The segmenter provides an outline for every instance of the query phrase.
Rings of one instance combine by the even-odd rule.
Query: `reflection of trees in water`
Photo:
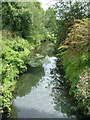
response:
[[[27,95],[29,92],[30,94],[30,92],[32,89],[32,87],[37,87],[39,83],[38,84],[39,80],[43,77],[41,76],[44,76],[44,69],[43,68],[39,66],[40,67],[34,68],[30,68],[32,69],[25,74],[21,76],[17,83],[16,88],[14,95],[15,97],[18,96],[22,97],[23,96]],[[11,117],[9,117],[13,119],[11,120],[14,120],[14,118],[17,118],[19,110],[18,112],[18,110],[15,106],[14,103],[12,106]]]
[[[38,86],[38,84],[39,80],[43,77],[41,76],[44,76],[44,69],[43,68],[39,66],[40,67],[35,68],[31,68],[30,73],[29,71],[25,74],[21,76],[17,83],[16,88],[14,95],[16,98],[16,96],[20,96],[20,97],[24,96],[29,93],[30,93],[30,92],[32,88],[32,87],[36,86],[34,87]]]
[[[77,109],[75,104],[74,103],[72,98],[71,100],[71,97],[66,93],[68,92],[63,89],[65,88],[57,89],[55,87],[52,94],[54,98],[53,99],[55,104],[55,108],[54,106],[55,110],[60,111],[65,114],[69,117],[73,117],[74,114],[75,116],[76,109]]]
[[[59,68],[58,70],[58,67],[52,70],[51,71],[51,75],[53,79],[54,80],[50,83],[53,84],[54,88],[53,86],[52,91],[51,97],[52,95],[54,102],[55,105],[54,108],[56,111],[60,111],[64,114],[66,114],[70,119],[70,117],[72,118],[74,117],[78,119],[76,120],[85,120],[87,119],[86,116],[85,117],[82,113],[83,110],[81,110],[77,107],[77,103],[73,97],[74,96],[70,96],[69,93],[68,87],[66,83],[65,85],[64,72],[62,69],[62,65],[61,67],[61,69],[59,65],[60,70]]]
[[[12,106],[11,107],[12,110],[10,116],[11,119],[9,120],[16,120],[13,118],[18,118],[18,110],[14,105]]]

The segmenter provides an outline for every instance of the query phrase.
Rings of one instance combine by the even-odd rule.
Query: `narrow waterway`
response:
[[[41,61],[42,65],[37,67],[31,67],[29,71],[28,69],[28,72],[21,76],[17,83],[16,89],[14,94],[15,98],[13,101],[12,111],[11,118],[66,118],[70,117],[71,118],[75,118],[75,113],[72,112],[74,112],[76,107],[74,102],[72,98],[69,95],[67,90],[66,89],[66,84],[65,86],[64,81],[61,76],[61,75],[57,66],[57,62],[58,58],[52,54],[53,48],[50,46],[46,47],[45,45],[36,52],[39,53],[42,55],[44,55],[44,57]],[[43,50],[41,49],[44,48]],[[51,47],[51,50],[50,48]],[[47,49],[49,50],[46,50]]]

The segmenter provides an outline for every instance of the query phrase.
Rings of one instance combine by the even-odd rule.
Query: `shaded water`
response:
[[[44,47],[42,44],[42,47],[36,52],[39,53],[40,53],[45,56],[45,58],[41,60],[42,64],[42,66],[36,67],[31,68],[28,72],[21,76],[17,83],[16,89],[14,95],[15,95],[15,99],[13,101],[12,111],[11,118],[66,118],[70,117],[75,118],[76,106],[73,100],[69,95],[65,84],[63,79],[62,78],[58,68],[57,67],[56,62],[57,64],[57,57],[54,56],[51,51],[53,51],[52,47],[48,46],[44,44]],[[48,52],[47,50],[48,48]],[[45,49],[42,49],[43,48]]]

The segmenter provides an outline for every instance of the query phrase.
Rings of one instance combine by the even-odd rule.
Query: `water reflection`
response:
[[[53,85],[51,87],[47,87],[49,82],[50,83],[53,79],[54,80],[51,74],[50,74],[52,69],[56,68],[56,62],[57,58],[55,57],[50,57],[47,55],[42,61],[42,65],[43,69],[41,68],[39,69],[35,72],[35,69],[32,69],[32,72],[23,76],[22,75],[18,84],[17,83],[16,95],[16,99],[14,99],[13,107],[15,106],[16,110],[15,108],[17,114],[17,118],[67,118],[67,116],[61,112],[54,109],[54,105],[53,100],[51,94],[52,89]],[[32,79],[34,82],[36,79],[36,82],[34,83],[32,83]],[[42,71],[43,71],[44,69],[44,76]],[[12,119],[14,115],[12,115],[11,117]],[[39,70],[40,72],[42,74],[39,74]],[[14,114],[14,109],[13,112],[12,114]],[[38,80],[39,78],[39,82]],[[23,83],[22,81],[23,79]],[[38,85],[37,83],[38,81]],[[32,76],[34,77],[31,77]],[[35,80],[34,79],[35,77]]]
[[[69,119],[70,118],[74,118],[76,120],[84,120],[89,119],[81,113],[83,113],[82,111],[84,110],[81,110],[78,108],[77,101],[75,101],[74,97],[69,95],[69,87],[67,83],[65,83],[65,80],[64,75],[65,75],[63,70],[62,65],[59,65],[59,68],[57,63],[57,67],[53,69],[51,69],[51,73],[49,73],[53,76],[51,77],[55,79],[54,80],[50,82],[49,86],[52,85],[54,86],[52,89],[51,97],[52,95],[54,102],[54,109],[57,111],[62,112],[62,113],[67,115]],[[57,62],[58,64],[58,61]]]
[[[14,95],[15,96],[20,96],[21,97],[27,95],[29,92],[30,94],[31,89],[35,89],[32,87],[37,87],[39,83],[38,83],[42,77],[43,75],[44,77],[44,69],[43,68],[39,66],[40,67],[35,68],[31,68],[30,71],[29,71],[25,74],[21,76],[17,83],[16,88]]]

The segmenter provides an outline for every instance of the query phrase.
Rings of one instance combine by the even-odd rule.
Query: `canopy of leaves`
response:
[[[53,9],[57,11],[57,17],[56,24],[57,22],[56,26],[57,24],[57,30],[56,28],[57,34],[56,32],[57,36],[57,41],[56,43],[57,47],[59,46],[60,42],[61,42],[66,39],[67,35],[70,31],[68,28],[73,25],[73,21],[76,19],[80,19],[87,18],[89,16],[88,13],[88,9],[87,2],[71,1],[72,0],[63,1],[65,0],[60,0],[54,5]]]
[[[33,42],[35,44],[40,44],[40,40],[44,39],[45,30],[44,23],[44,19],[43,14],[44,16],[44,11],[41,7],[39,2],[20,2],[22,3],[16,2],[3,2],[2,5],[2,9],[3,7],[2,12],[3,16],[2,17],[2,25],[3,29],[8,29],[15,33],[14,34],[15,36],[15,34],[20,36],[26,39],[30,42]]]

